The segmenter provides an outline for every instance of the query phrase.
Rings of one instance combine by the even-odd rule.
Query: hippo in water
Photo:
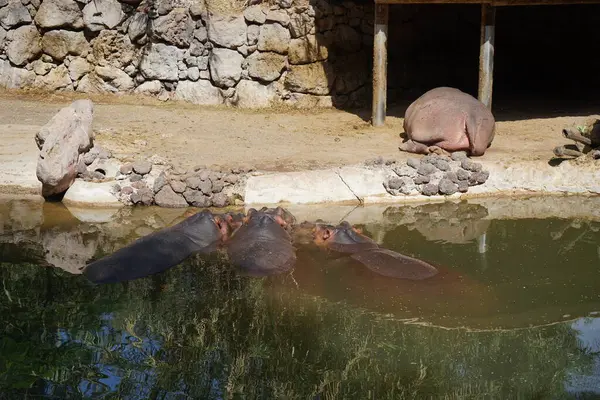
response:
[[[205,210],[189,217],[177,224],[140,238],[129,245],[120,249],[114,253],[93,262],[86,266],[83,273],[88,279],[95,283],[111,283],[136,279],[161,272],[177,265],[195,253],[210,253],[216,250],[219,246],[228,236],[230,226],[222,217]]]
[[[408,139],[399,146],[400,151],[423,154],[435,153],[442,154],[465,150],[470,156],[482,156],[490,146],[495,136],[495,120],[490,110],[482,103],[472,96],[457,89],[448,87],[438,87],[427,92],[412,103],[406,110],[403,127]]]
[[[362,264],[372,271],[380,275],[392,278],[415,280],[424,280],[434,276],[439,272],[436,268],[427,262],[404,255],[381,247],[373,240],[362,234],[360,230],[352,226],[348,222],[344,221],[337,226],[321,224],[317,224],[314,229],[314,242],[319,246],[341,253],[350,254],[351,258]]]
[[[274,209],[263,208],[259,211],[252,208],[248,212],[241,225],[235,230],[226,244],[229,258],[233,265],[240,269],[246,274],[258,276],[269,275],[285,272],[293,268],[296,262],[296,256],[291,237],[288,231],[291,224],[295,223],[295,218],[287,211],[279,207]]]

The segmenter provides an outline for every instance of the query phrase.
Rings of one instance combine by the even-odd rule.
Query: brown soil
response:
[[[96,133],[96,142],[113,151],[115,156],[126,161],[157,155],[178,166],[188,168],[199,165],[230,167],[250,165],[263,170],[289,171],[359,163],[378,156],[400,160],[411,156],[398,150],[402,128],[402,117],[406,106],[389,109],[385,127],[373,128],[368,121],[370,110],[344,111],[334,109],[322,110],[296,110],[279,108],[266,110],[240,110],[224,107],[202,107],[176,102],[162,103],[154,99],[129,96],[85,96],[77,94],[41,94],[6,91],[0,93],[0,137],[12,139],[10,153],[16,157],[38,151],[32,137],[58,110],[77,98],[91,97],[95,104],[94,129]],[[556,116],[532,119],[525,119],[503,114],[498,123],[496,137],[491,148],[480,160],[506,163],[529,160],[551,160],[554,146],[569,143],[559,134],[564,127],[577,125],[589,117]],[[23,139],[15,142],[15,131]]]

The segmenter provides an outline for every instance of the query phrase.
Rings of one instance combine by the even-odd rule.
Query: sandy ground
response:
[[[333,109],[315,111],[282,109],[260,110],[240,110],[224,107],[199,107],[183,103],[171,102],[162,103],[154,99],[125,96],[92,96],[95,106],[94,129],[96,133],[96,142],[111,150],[119,159],[130,160],[157,155],[178,166],[189,168],[199,165],[229,167],[245,165],[268,171],[287,171],[318,168],[358,163],[377,156],[400,160],[411,156],[398,150],[402,128],[402,117],[407,104],[390,107],[385,127],[373,128],[368,121],[370,110],[344,111]],[[40,94],[5,91],[0,93],[0,184],[13,184],[20,181],[36,185],[35,164],[37,150],[33,139],[36,132],[60,109],[81,96],[77,94]],[[496,137],[492,146],[481,159],[496,162],[505,162],[531,160],[551,160],[554,146],[566,143],[560,134],[562,128],[579,124],[593,114],[579,116],[563,115],[559,112],[547,112],[545,116],[539,117],[540,113],[531,113],[537,117],[529,120],[526,112],[517,113],[504,111],[500,107],[495,113],[498,121]]]

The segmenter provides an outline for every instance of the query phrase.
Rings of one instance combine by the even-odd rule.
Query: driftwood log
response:
[[[574,141],[574,145],[565,145],[554,147],[554,155],[561,158],[568,157],[579,157],[588,153],[595,159],[600,159],[600,120],[597,120],[581,131],[577,129],[566,128],[561,131],[564,138]]]

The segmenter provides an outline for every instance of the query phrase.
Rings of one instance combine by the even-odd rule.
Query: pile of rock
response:
[[[251,172],[253,168],[234,168],[227,172],[200,167],[196,167],[191,171],[184,171],[173,168],[160,171],[147,161],[140,161],[133,163],[123,164],[116,179],[120,182],[114,185],[114,192],[124,204],[155,205],[172,208],[193,206],[198,207],[224,207],[233,203],[239,190],[236,189],[245,182],[246,173]]]
[[[489,177],[489,171],[483,170],[482,165],[469,159],[465,152],[455,152],[451,157],[432,154],[425,156],[421,160],[414,158],[407,160],[406,164],[393,166],[391,170],[396,174],[383,183],[386,191],[393,195],[410,195],[421,194],[426,196],[443,195],[451,195],[458,192],[466,193],[469,187],[485,183]]]
[[[373,5],[344,2],[334,6],[326,0],[318,0],[307,5],[295,6],[288,0],[282,0],[273,5],[263,4],[250,6],[245,10],[226,15],[211,11],[203,0],[156,0],[149,3],[142,2],[137,8],[118,0],[0,0],[0,87],[17,88],[33,88],[51,91],[74,91],[89,93],[135,93],[155,96],[162,100],[175,99],[200,104],[228,104],[243,107],[264,107],[278,101],[301,107],[359,104],[369,100],[369,67],[373,30]]]

